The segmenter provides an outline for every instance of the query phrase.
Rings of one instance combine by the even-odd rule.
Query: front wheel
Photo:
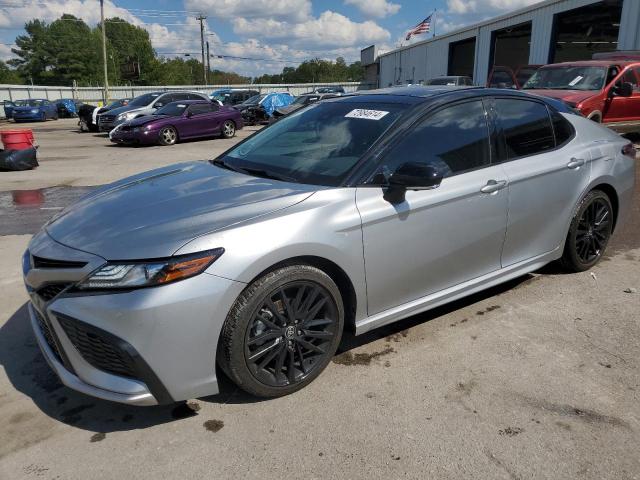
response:
[[[46,113],[44,112],[42,112],[40,118],[41,121],[44,122],[46,121]]]
[[[566,269],[573,272],[582,272],[591,268],[601,259],[611,236],[613,224],[613,209],[609,197],[603,192],[599,190],[593,190],[586,195],[581,202],[572,220],[567,237],[561,262]]]
[[[177,132],[174,127],[169,126],[161,129],[159,133],[159,141],[161,145],[174,145],[177,141],[178,137]]]
[[[227,139],[231,138],[235,135],[236,131],[236,127],[234,122],[230,120],[228,120],[223,123],[221,131],[222,135],[222,137]]]
[[[326,367],[337,350],[342,333],[344,321],[344,307],[338,287],[326,273],[310,265],[293,265],[274,270],[255,281],[240,295],[228,315],[222,330],[218,350],[218,363],[228,376],[243,390],[260,397],[277,397],[292,393],[311,383]]]

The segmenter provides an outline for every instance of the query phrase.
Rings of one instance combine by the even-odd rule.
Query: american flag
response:
[[[407,33],[406,38],[407,41],[410,40],[411,36],[426,33],[430,31],[431,20],[432,14],[431,14]]]

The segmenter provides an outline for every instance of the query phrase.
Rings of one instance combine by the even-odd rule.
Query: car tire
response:
[[[267,273],[250,284],[238,298],[229,312],[222,329],[217,354],[218,363],[222,369],[237,386],[254,396],[270,398],[290,394],[308,385],[326,368],[339,346],[344,324],[344,306],[338,287],[326,273],[315,267],[303,264],[282,267]]]
[[[614,218],[614,211],[610,200],[606,193],[599,190],[592,190],[582,199],[572,219],[566,240],[561,263],[565,269],[571,272],[582,272],[588,270],[598,263],[604,254],[607,245],[611,236]]]
[[[178,136],[177,132],[175,128],[170,126],[162,128],[159,133],[159,143],[164,146],[174,145],[178,140]]]
[[[42,122],[46,122],[46,114],[47,113],[43,112],[41,114],[41,120]]]
[[[221,130],[221,136],[226,139],[228,139],[234,137],[236,132],[236,127],[235,123],[231,120],[228,120],[223,123]]]

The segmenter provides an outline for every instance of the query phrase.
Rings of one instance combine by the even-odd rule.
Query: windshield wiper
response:
[[[221,159],[215,159],[209,162],[212,163],[212,164],[221,168],[241,173],[244,171],[236,167],[232,166],[223,160]]]
[[[278,174],[264,169],[244,167],[238,167],[238,171],[259,177],[272,179],[282,181],[297,183],[297,181],[295,178],[284,175]]]

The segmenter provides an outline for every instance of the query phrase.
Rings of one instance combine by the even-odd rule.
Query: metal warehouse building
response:
[[[376,56],[375,46],[362,51],[362,62],[367,72],[367,81],[372,81],[377,77],[379,87],[394,85],[420,83],[434,77],[444,75],[470,75],[476,84],[484,85],[493,66],[508,66],[515,70],[522,65],[554,63],[565,61],[590,59],[594,53],[618,50],[640,50],[640,0],[547,0],[502,16],[432,38]]]

